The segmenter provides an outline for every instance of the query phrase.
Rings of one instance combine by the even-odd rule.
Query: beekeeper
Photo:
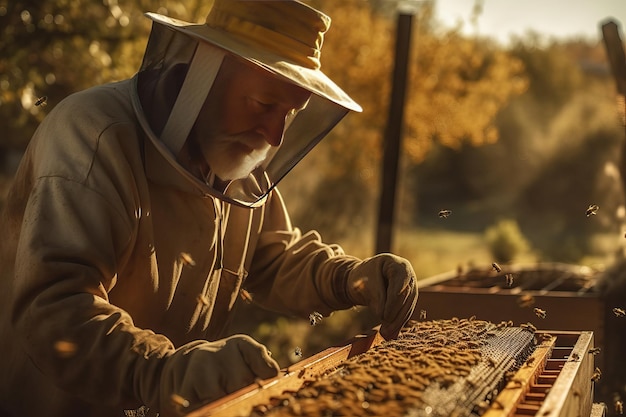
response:
[[[388,253],[361,260],[344,254],[340,247],[323,243],[316,231],[304,233],[292,226],[276,183],[350,111],[361,111],[360,106],[320,71],[320,49],[330,18],[298,1],[256,1],[216,0],[204,24],[191,24],[149,12],[153,27],[141,69],[133,79],[96,87],[69,96],[52,110],[34,134],[15,177],[2,217],[2,257],[0,297],[0,414],[13,417],[179,415],[255,381],[277,375],[279,368],[265,347],[246,335],[223,337],[241,288],[246,288],[260,307],[307,318],[313,311],[324,315],[356,305],[367,305],[380,316],[382,336],[393,339],[413,312],[418,295],[414,271],[406,260]]]

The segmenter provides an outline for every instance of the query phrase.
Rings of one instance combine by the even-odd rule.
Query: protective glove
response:
[[[160,396],[160,416],[176,416],[190,411],[190,407],[215,400],[250,384],[258,378],[264,379],[276,376],[279,371],[279,365],[270,357],[270,353],[267,348],[250,337],[245,335],[235,335],[215,342],[201,341],[191,342],[177,349],[175,353],[168,357],[161,375]]]
[[[346,296],[356,305],[362,305],[369,306],[381,318],[382,322],[380,333],[386,340],[392,339],[397,337],[401,329],[411,317],[417,303],[418,293],[415,272],[408,260],[392,254],[380,254],[364,260],[359,263],[349,272],[346,284]]]

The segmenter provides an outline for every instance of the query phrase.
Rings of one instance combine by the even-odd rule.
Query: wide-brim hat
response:
[[[194,24],[155,13],[146,13],[153,21],[194,38],[211,44],[238,56],[284,78],[313,93],[329,100],[349,110],[361,112],[362,108],[321,70],[320,57],[324,34],[330,26],[330,18],[321,12],[305,4],[295,0],[215,0],[204,24]]]

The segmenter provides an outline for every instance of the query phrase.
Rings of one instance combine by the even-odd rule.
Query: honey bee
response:
[[[190,266],[195,266],[196,264],[191,255],[185,252],[181,252],[180,255],[181,260],[183,263],[184,264]]]
[[[537,316],[538,317],[544,319],[546,318],[547,314],[548,313],[544,310],[540,308],[534,308],[534,311]]]
[[[60,357],[67,358],[74,356],[77,352],[78,348],[76,344],[70,341],[66,340],[59,340],[54,343],[54,348],[57,353]]]
[[[624,414],[623,413],[623,403],[620,399],[616,399],[614,404],[615,412],[620,415]]]
[[[597,210],[599,210],[599,206],[594,204],[590,204],[586,211],[586,216],[589,217],[597,214]]]
[[[514,279],[513,278],[513,274],[507,273],[509,274],[505,274],[506,283],[508,287],[511,287],[513,284]]]
[[[309,315],[309,318],[311,326],[314,326],[320,322],[323,318],[322,314],[321,314],[318,312],[314,312]]]
[[[623,317],[626,315],[626,311],[624,309],[620,308],[613,308],[613,313],[614,313],[616,317]]]
[[[531,366],[534,362],[535,361],[535,357],[529,357],[526,362],[527,367],[528,366]]]
[[[47,95],[46,97],[45,95],[40,97],[34,102],[35,106],[39,106],[43,107],[47,105]]]
[[[575,362],[580,360],[580,356],[579,354],[574,352],[575,353],[573,353],[569,356],[574,362],[575,360]]]
[[[529,323],[524,323],[526,324],[520,324],[520,327],[528,330],[534,333],[535,331],[536,333],[537,329],[533,324]]]
[[[426,310],[422,310],[424,309],[420,310],[420,316],[419,316],[421,320],[426,320],[427,314]]]
[[[451,210],[440,210],[438,214],[439,217],[442,218],[446,218],[450,216],[451,214]]]
[[[502,270],[500,266],[495,262],[493,262],[492,265],[493,269],[497,272],[500,273]]]
[[[596,382],[600,380],[602,374],[601,370],[597,367],[596,367],[591,378],[591,381]]]
[[[296,347],[294,352],[296,356],[301,357],[302,357],[302,351],[300,347]]]
[[[251,304],[253,301],[253,297],[251,293],[246,290],[242,288],[240,290],[240,296],[243,301],[248,304]]]
[[[171,401],[173,405],[185,408],[189,407],[190,404],[188,400],[181,396],[177,394],[172,394],[170,398]]]
[[[589,349],[588,353],[594,355],[596,355],[600,353],[601,349],[600,347],[596,347]]]
[[[352,285],[355,290],[359,292],[363,291],[365,289],[365,285],[367,281],[367,277],[362,277],[364,278],[360,278],[353,283],[353,285]]]
[[[518,299],[518,304],[522,307],[528,307],[532,306],[535,302],[535,300],[533,296],[529,294],[522,294]]]

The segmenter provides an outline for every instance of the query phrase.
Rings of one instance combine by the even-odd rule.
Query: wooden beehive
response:
[[[465,414],[487,417],[512,417],[526,415],[549,417],[591,416],[593,408],[593,393],[594,355],[588,353],[593,346],[593,332],[558,331],[549,333],[543,332],[535,333],[536,346],[521,366],[516,367],[499,386],[499,394],[490,396],[486,407],[480,409],[480,414]],[[232,417],[250,416],[254,408],[260,404],[267,404],[287,391],[296,392],[308,381],[332,370],[341,369],[342,364],[385,343],[376,330],[368,334],[358,337],[344,345],[329,348],[284,370],[282,375],[244,388],[219,400],[201,407],[190,413],[186,417],[225,416]],[[319,415],[345,415],[329,413],[320,405]],[[426,414],[417,412],[413,415],[443,415],[430,412]]]
[[[467,317],[474,315],[480,319],[497,322],[501,320],[511,320],[516,324],[531,323],[540,330],[558,329],[568,331],[593,331],[596,346],[605,346],[605,332],[606,308],[604,300],[593,289],[598,273],[586,267],[559,263],[541,263],[529,265],[498,265],[499,272],[491,264],[462,271],[451,271],[419,281],[419,296],[415,319],[421,313],[427,315],[428,319],[446,319],[452,317]],[[595,361],[602,368],[604,364],[604,353],[600,352]],[[536,316],[535,307],[546,312],[545,317]],[[507,274],[511,280],[507,282]]]

